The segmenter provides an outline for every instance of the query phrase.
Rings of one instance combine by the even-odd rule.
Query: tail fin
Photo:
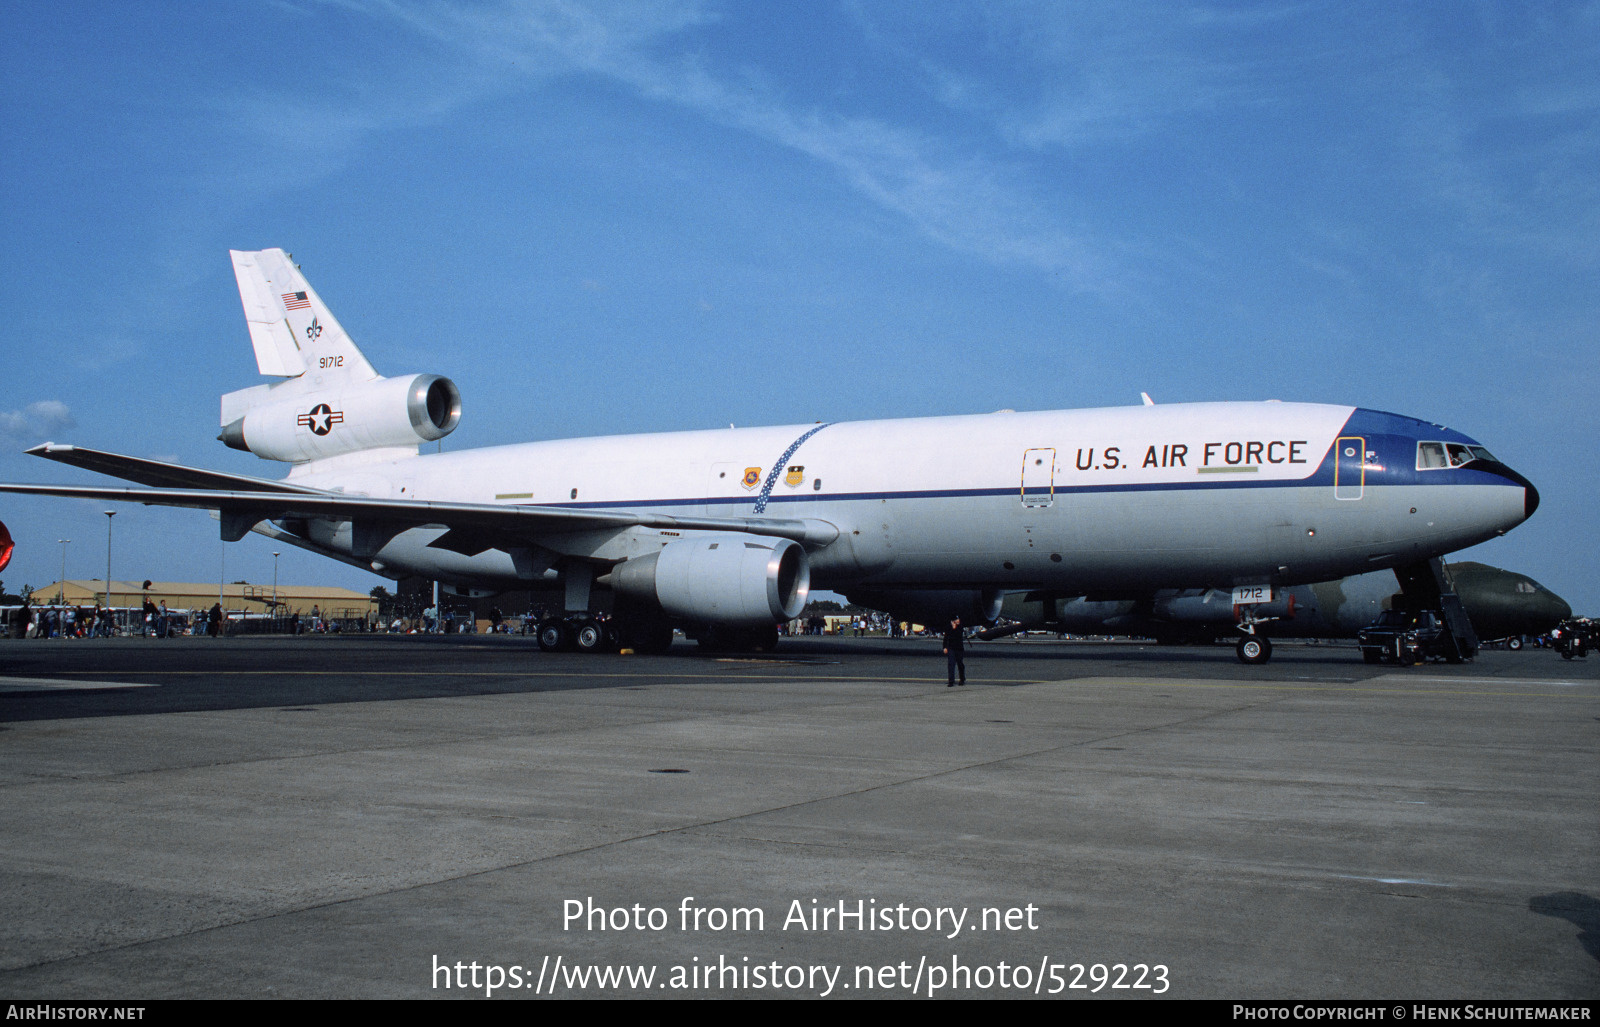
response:
[[[260,251],[230,251],[237,282],[260,374],[293,379],[309,371],[326,383],[367,381],[380,377],[311,287],[289,254],[279,248]]]
[[[438,440],[453,430],[460,418],[460,393],[451,381],[433,374],[387,379],[379,376],[282,249],[230,252],[259,371],[280,380],[223,394],[220,405],[221,442],[264,458],[307,466],[329,459],[364,462],[416,454],[419,442]]]

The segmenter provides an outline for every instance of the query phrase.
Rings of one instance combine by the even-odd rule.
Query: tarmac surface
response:
[[[1008,640],[972,645],[967,688],[947,689],[937,640],[791,639],[773,656],[712,656],[680,641],[667,656],[542,655],[528,638],[338,637],[0,642],[0,996],[11,998],[486,997],[584,997],[1001,996],[1357,999],[1596,999],[1600,994],[1600,660],[1564,662],[1552,651],[1486,652],[1468,666],[1367,667],[1351,645],[1279,645],[1270,665],[1243,667],[1231,650]]]

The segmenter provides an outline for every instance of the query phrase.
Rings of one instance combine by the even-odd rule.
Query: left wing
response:
[[[838,538],[838,527],[819,519],[785,519],[754,517],[688,517],[625,509],[603,510],[553,507],[440,502],[359,497],[323,492],[299,493],[236,490],[0,484],[0,493],[16,493],[216,510],[221,514],[223,540],[238,541],[262,520],[305,518],[348,520],[355,524],[357,556],[372,554],[401,532],[413,527],[440,525],[505,541],[508,545],[539,543],[547,536],[599,529],[635,527],[740,532],[789,539],[814,549]]]
[[[26,450],[27,454],[44,458],[145,485],[168,488],[213,489],[228,489],[252,492],[279,492],[317,494],[325,491],[281,481],[200,469],[159,461],[68,445],[45,443]]]

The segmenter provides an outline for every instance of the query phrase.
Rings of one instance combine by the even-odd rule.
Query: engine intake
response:
[[[671,542],[658,552],[619,564],[609,575],[611,587],[621,595],[654,602],[673,617],[699,624],[739,626],[767,625],[798,616],[809,595],[809,564],[802,546],[790,540],[743,534],[717,534]]]

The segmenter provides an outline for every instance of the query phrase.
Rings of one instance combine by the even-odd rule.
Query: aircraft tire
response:
[[[1240,662],[1251,665],[1263,664],[1269,661],[1271,656],[1271,642],[1265,636],[1255,635],[1244,635],[1238,642],[1236,648],[1236,654]]]
[[[573,630],[573,644],[580,653],[595,653],[607,650],[607,633],[602,623],[592,620],[585,620],[578,623]]]
[[[539,625],[537,638],[540,649],[545,652],[559,652],[571,650],[573,644],[573,633],[571,627],[566,621],[554,618],[543,620]]]
[[[1523,639],[1519,636],[1512,636],[1506,641],[1507,648],[1512,651],[1518,651],[1522,649],[1524,644]]]

